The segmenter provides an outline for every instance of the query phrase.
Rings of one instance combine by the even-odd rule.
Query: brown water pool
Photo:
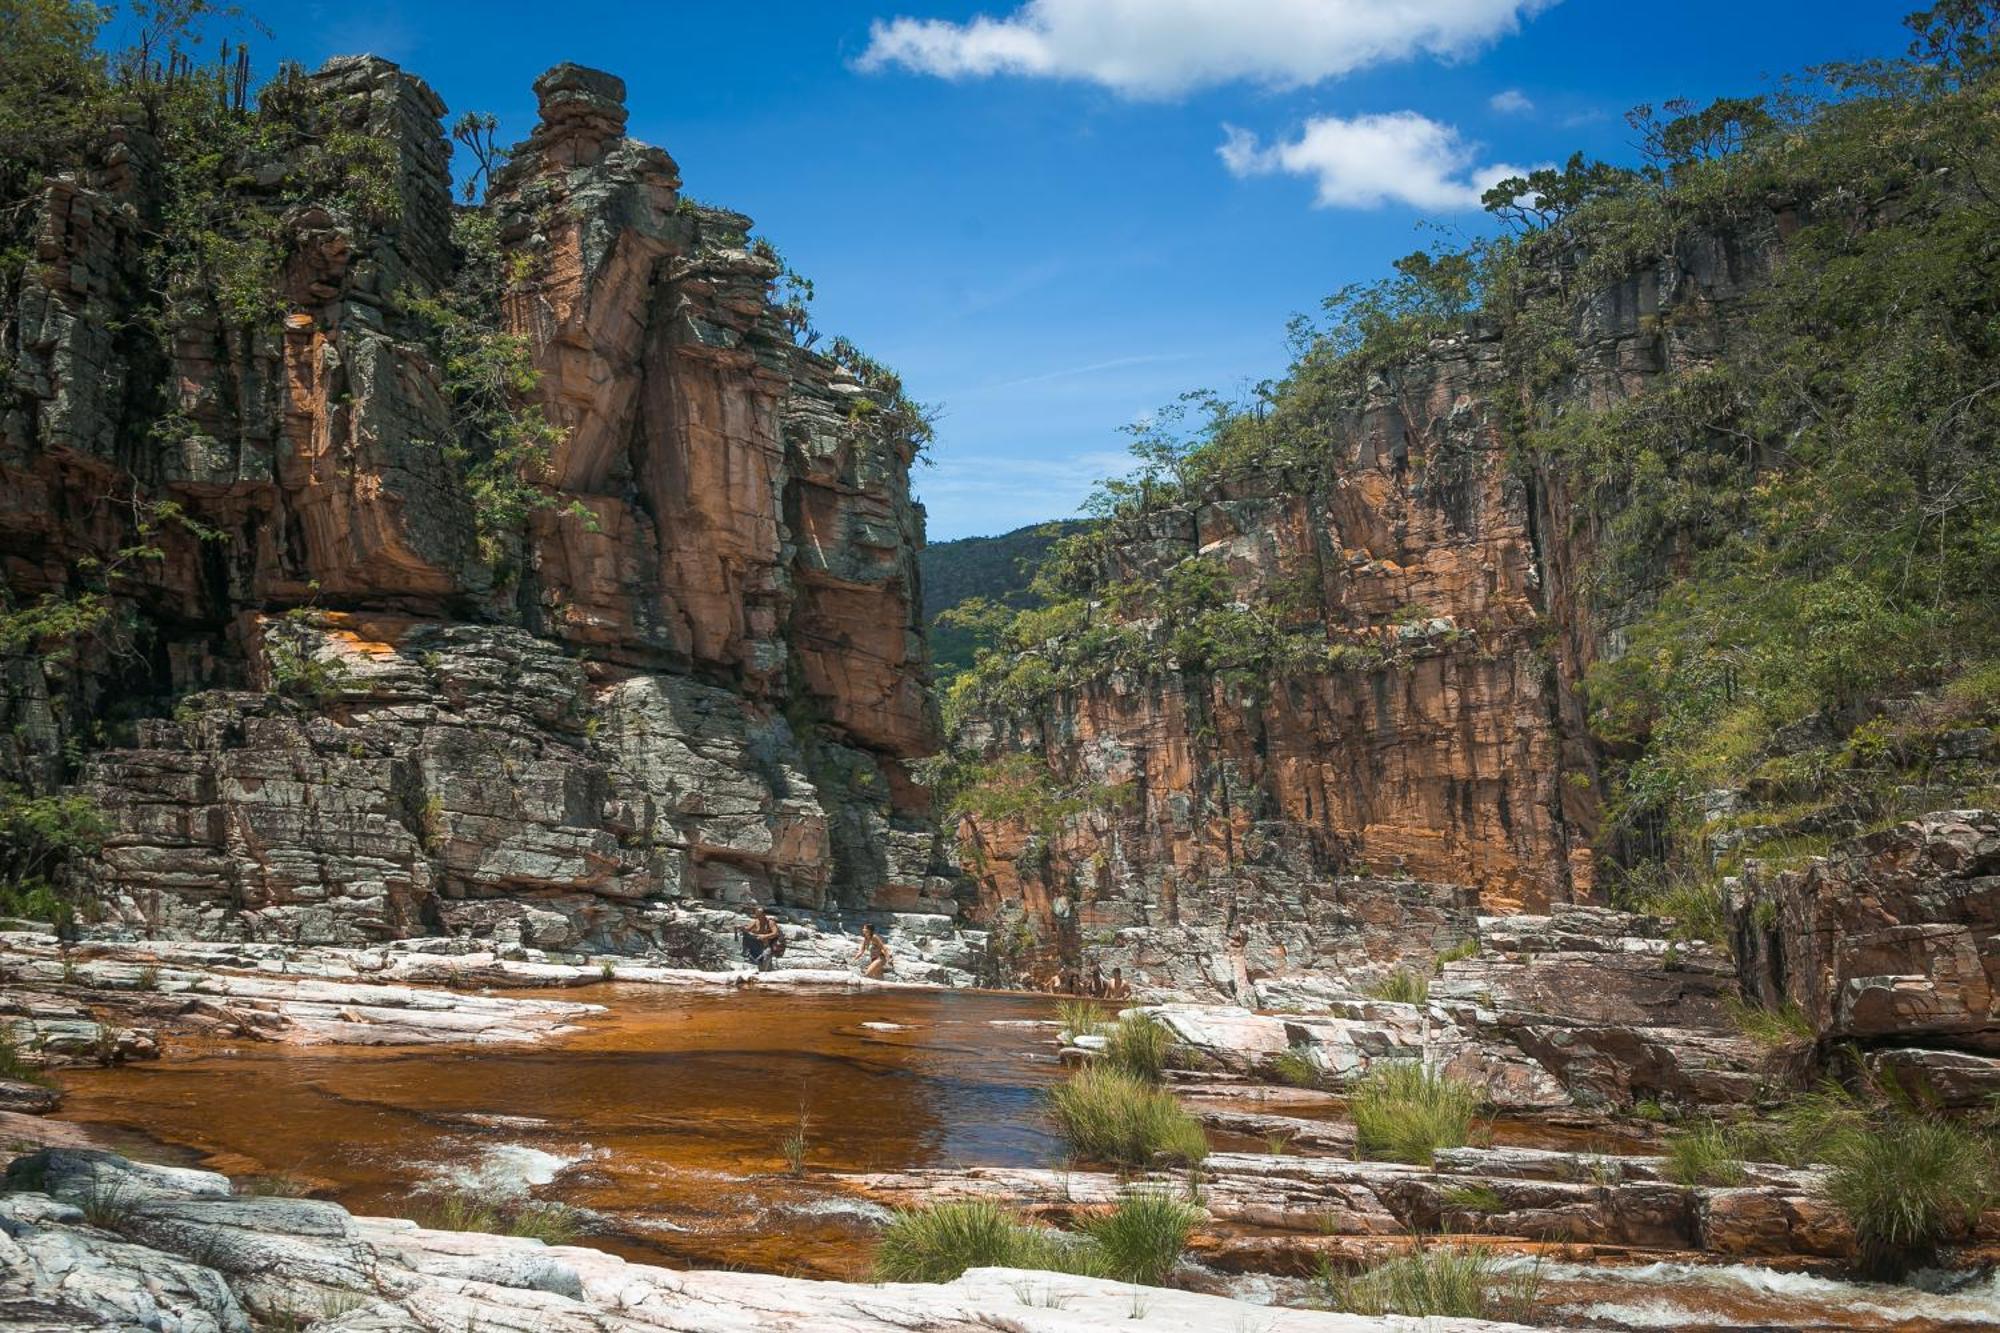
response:
[[[542,1047],[436,1048],[292,1048],[254,1044],[179,1047],[155,1065],[67,1073],[65,1118],[143,1135],[233,1175],[285,1174],[306,1178],[353,1211],[408,1214],[424,1192],[452,1186],[561,1201],[596,1213],[594,1243],[645,1261],[745,1267],[818,1276],[859,1276],[867,1265],[869,1210],[813,1173],[968,1164],[1050,1164],[1061,1148],[1038,1114],[1039,1089],[1060,1073],[1050,1053],[1047,1000],[967,992],[780,993],[776,991],[690,994],[616,982],[575,993],[611,1010],[563,1042]],[[805,1117],[808,1146],[805,1178],[788,1174],[781,1144]]]

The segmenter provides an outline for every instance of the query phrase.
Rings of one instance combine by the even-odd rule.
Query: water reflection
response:
[[[1044,1016],[1045,1001],[963,993],[786,994],[750,992],[694,996],[614,983],[588,993],[614,1013],[558,1047],[397,1050],[258,1046],[180,1048],[157,1065],[69,1075],[67,1118],[141,1131],[235,1175],[281,1173],[310,1178],[356,1212],[409,1212],[411,1193],[447,1185],[560,1200],[603,1215],[597,1244],[648,1261],[737,1265],[828,1276],[855,1276],[864,1269],[868,1210],[814,1182],[812,1173],[958,1164],[1043,1164],[1056,1160],[1057,1145],[1036,1112],[1040,1087],[1055,1075],[1043,1030],[1017,1021]],[[780,1145],[804,1115],[809,1143],[805,1180],[788,1177]]]

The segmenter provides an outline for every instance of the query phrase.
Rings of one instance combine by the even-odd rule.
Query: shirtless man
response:
[[[881,979],[892,962],[885,942],[870,924],[863,924],[861,931],[861,942],[857,960],[863,963],[862,974],[869,979]]]
[[[1108,999],[1125,999],[1130,997],[1131,991],[1130,986],[1123,977],[1122,967],[1114,966],[1105,994]]]
[[[760,904],[755,909],[751,923],[744,931],[746,957],[755,964],[760,972],[771,970],[774,965],[774,948],[781,935],[779,927]]]

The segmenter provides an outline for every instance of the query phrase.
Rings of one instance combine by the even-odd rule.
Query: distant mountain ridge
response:
[[[1000,535],[963,538],[929,545],[921,552],[922,614],[930,630],[933,661],[940,681],[971,665],[976,644],[969,631],[935,623],[940,613],[978,596],[1013,606],[1023,606],[1036,568],[1052,544],[1087,527],[1087,520],[1060,520],[1026,526]]]

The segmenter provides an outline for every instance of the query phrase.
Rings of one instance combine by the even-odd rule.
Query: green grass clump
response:
[[[565,1244],[575,1239],[582,1229],[580,1213],[564,1204],[530,1200],[507,1203],[492,1202],[468,1190],[455,1190],[432,1199],[415,1211],[415,1221],[429,1229],[480,1232],[537,1239],[549,1244]]]
[[[1191,1164],[1205,1159],[1209,1146],[1200,1125],[1170,1093],[1118,1069],[1092,1064],[1046,1092],[1049,1113],[1075,1154],[1081,1158],[1144,1167],[1160,1157]]]
[[[1323,1269],[1319,1283],[1325,1302],[1333,1309],[1373,1316],[1394,1314],[1417,1317],[1509,1319],[1525,1319],[1533,1310],[1541,1276],[1537,1267],[1509,1277],[1500,1272],[1500,1259],[1485,1250],[1435,1245],[1418,1248],[1353,1277],[1339,1276]]]
[[[1447,1208],[1476,1213],[1494,1213],[1506,1210],[1506,1205],[1496,1190],[1489,1185],[1452,1186],[1443,1192],[1442,1201]]]
[[[1795,1004],[1787,1003],[1775,1009],[1738,1000],[1731,1000],[1729,1012],[1738,1029],[1746,1036],[1767,1046],[1778,1047],[1814,1041],[1817,1034],[1811,1019]]]
[[[1315,1088],[1321,1085],[1323,1075],[1310,1047],[1302,1044],[1295,1044],[1272,1059],[1270,1068],[1273,1077],[1285,1085],[1301,1088]]]
[[[1104,1061],[1117,1070],[1150,1082],[1157,1082],[1167,1067],[1175,1044],[1170,1029],[1150,1015],[1135,1014],[1118,1022],[1108,1033]]]
[[[1669,1138],[1663,1172],[1670,1181],[1686,1186],[1733,1186],[1741,1184],[1744,1178],[1740,1149],[1727,1128],[1712,1121],[1702,1121],[1677,1131]]]
[[[987,1200],[945,1202],[927,1208],[898,1210],[885,1231],[875,1255],[875,1277],[886,1282],[949,1282],[973,1267],[1015,1267],[1023,1246],[1022,1233],[1026,1231],[1009,1213]]]
[[[1435,960],[1436,970],[1441,973],[1444,967],[1449,963],[1476,957],[1482,947],[1477,939],[1469,938],[1440,951]]]
[[[1349,1109],[1356,1127],[1359,1146],[1364,1156],[1427,1165],[1438,1148],[1464,1146],[1470,1139],[1473,1121],[1485,1097],[1477,1086],[1414,1062],[1377,1063],[1352,1089]]]
[[[1409,969],[1399,969],[1385,980],[1367,988],[1365,993],[1377,999],[1408,1004],[1422,1004],[1428,1002],[1431,978]]]
[[[1085,1223],[1084,1230],[1096,1250],[1101,1275],[1143,1285],[1159,1285],[1178,1263],[1190,1233],[1203,1217],[1202,1210],[1156,1189],[1129,1193],[1112,1213]]]
[[[1826,1192],[1855,1227],[1864,1267],[1875,1274],[1894,1277],[1931,1262],[1941,1244],[1964,1233],[2000,1195],[2000,1177],[1993,1146],[1971,1127],[1924,1113],[1904,1111],[1883,1116],[1867,1127],[1851,1127],[1837,1132],[1828,1145],[1827,1159],[1832,1167]]]
[[[952,1282],[970,1268],[1003,1267],[1071,1273],[1157,1286],[1179,1261],[1189,1234],[1202,1217],[1200,1210],[1157,1191],[1138,1191],[1127,1195],[1111,1213],[1086,1222],[1079,1237],[1024,1224],[1014,1214],[987,1200],[950,1201],[923,1208],[899,1210],[886,1229],[875,1253],[874,1274],[878,1282]]]
[[[28,1063],[20,1050],[18,1043],[10,1030],[0,1027],[0,1079],[30,1083],[42,1086],[54,1086],[50,1075],[39,1067]]]
[[[1074,1042],[1077,1038],[1101,1035],[1110,1019],[1105,1009],[1093,1001],[1071,999],[1058,1002],[1056,1009],[1056,1018],[1060,1029]]]

